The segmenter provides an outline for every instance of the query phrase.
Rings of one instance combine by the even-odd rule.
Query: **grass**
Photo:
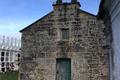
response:
[[[0,80],[18,80],[18,72],[7,72],[3,74],[1,72],[0,74]]]

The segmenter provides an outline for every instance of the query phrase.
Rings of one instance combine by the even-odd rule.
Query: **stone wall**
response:
[[[98,21],[95,16],[91,15],[90,14],[79,9],[79,5],[75,4],[63,4],[59,5],[54,5],[54,11],[52,12],[44,18],[31,25],[31,26],[24,31],[22,33],[22,52],[21,63],[20,76],[20,80],[55,80],[56,76],[56,59],[59,58],[70,58],[71,60],[71,80],[107,80],[108,78],[108,58],[107,54],[108,52],[105,46],[106,44],[106,39],[103,31],[105,27],[102,21]],[[69,40],[62,40],[60,36],[60,29],[63,28],[68,28],[70,37]]]

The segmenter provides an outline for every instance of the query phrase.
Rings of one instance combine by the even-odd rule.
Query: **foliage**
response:
[[[7,72],[5,73],[0,73],[0,80],[18,80],[18,72]]]

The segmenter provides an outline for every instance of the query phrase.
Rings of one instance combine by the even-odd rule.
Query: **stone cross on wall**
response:
[[[75,3],[77,2],[77,0],[73,0],[70,2]]]
[[[57,0],[56,2],[57,4],[61,4],[62,2],[62,0]],[[77,0],[71,0],[72,3],[77,3]]]
[[[57,3],[58,4],[62,3],[62,0],[57,0],[56,4]]]

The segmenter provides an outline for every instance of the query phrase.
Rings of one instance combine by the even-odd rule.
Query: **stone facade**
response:
[[[47,15],[42,18],[29,26],[21,31],[22,33],[22,46],[21,63],[20,76],[20,80],[56,80],[56,59],[64,58],[66,59],[70,59],[71,61],[71,80],[108,80],[108,54],[107,56],[108,51],[106,47],[106,42],[107,44],[106,38],[103,31],[105,27],[102,21],[101,20],[97,20],[96,16],[86,12],[79,9],[80,5],[77,1],[76,3],[66,3],[58,4],[58,3],[53,5],[54,9],[54,10]],[[69,31],[69,39],[65,39],[67,40],[61,38],[62,34],[61,33],[61,29],[68,29]]]

